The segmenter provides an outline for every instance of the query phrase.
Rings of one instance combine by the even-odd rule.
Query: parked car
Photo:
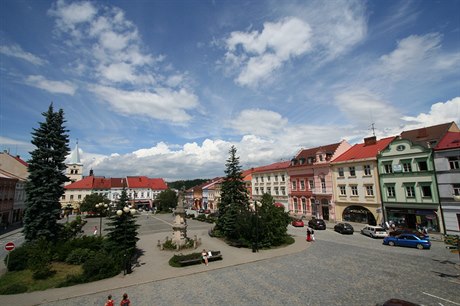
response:
[[[401,228],[399,228],[395,230],[389,232],[389,236],[398,236],[402,234],[412,234],[416,235],[420,238],[425,239],[429,239],[429,235],[425,234],[413,229]]]
[[[304,222],[302,220],[298,219],[297,220],[293,220],[291,224],[293,225],[291,226],[298,227],[304,227]]]
[[[334,227],[334,231],[335,231],[342,234],[353,234],[354,230],[352,226],[348,223],[341,222],[341,223],[336,224]]]
[[[398,236],[388,236],[384,238],[383,243],[383,244],[393,246],[415,247],[419,249],[430,249],[431,245],[431,244],[430,240],[418,237],[417,235],[413,234],[402,234]]]
[[[314,218],[308,221],[308,226],[314,229],[319,230],[324,230],[326,229],[326,225],[324,221],[325,220],[319,219]]]
[[[369,236],[373,238],[384,238],[388,236],[388,234],[384,228],[380,226],[377,226],[367,225],[361,230],[361,234]]]

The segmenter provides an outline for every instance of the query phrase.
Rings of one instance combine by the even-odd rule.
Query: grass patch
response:
[[[63,282],[67,279],[68,275],[81,275],[83,271],[81,265],[71,265],[59,262],[52,263],[51,269],[57,272],[49,278],[42,280],[34,280],[32,271],[28,269],[21,271],[14,271],[8,272],[0,278],[0,294],[11,294],[35,291],[58,287]],[[14,289],[16,287],[19,289]]]

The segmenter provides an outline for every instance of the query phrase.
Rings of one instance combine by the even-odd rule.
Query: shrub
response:
[[[174,255],[169,261],[169,265],[173,267],[180,267],[185,266],[179,262],[183,260],[194,259],[201,259],[201,253],[192,253],[190,254],[182,255],[184,254]]]
[[[0,295],[17,294],[27,292],[28,288],[26,285],[22,284],[12,284],[8,286],[1,289],[0,291]]]
[[[177,246],[172,240],[173,239],[166,239],[166,240],[163,244],[163,248],[169,250],[174,250],[178,247]]]
[[[83,248],[78,248],[73,250],[72,250],[65,260],[66,263],[71,264],[78,265],[83,263],[90,258],[94,256],[95,252],[90,250],[91,249]]]
[[[44,238],[29,244],[28,250],[29,256],[28,261],[28,266],[33,272],[33,279],[45,279],[55,273],[51,269],[51,262],[52,258],[51,251],[51,243]]]
[[[117,275],[121,270],[120,264],[115,261],[111,256],[104,252],[97,252],[93,257],[88,259],[83,265],[83,276],[86,281],[93,281],[110,277]]]
[[[9,271],[19,271],[23,270],[27,268],[28,258],[29,256],[27,244],[25,244],[21,246],[16,248],[12,251],[10,252],[8,262],[8,267],[7,267]],[[6,266],[7,261],[7,257],[5,257],[4,262]]]

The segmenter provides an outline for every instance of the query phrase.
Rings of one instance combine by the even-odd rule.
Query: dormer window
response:
[[[297,161],[296,159],[292,159],[291,161],[291,165],[293,166],[296,165]]]

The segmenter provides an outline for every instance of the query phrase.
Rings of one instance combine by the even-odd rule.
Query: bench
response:
[[[199,257],[188,259],[178,261],[181,266],[185,266],[189,265],[200,264],[204,262],[204,261],[201,255]],[[220,251],[211,251],[212,256],[208,256],[208,262],[219,260],[221,260],[223,259],[222,255]]]

